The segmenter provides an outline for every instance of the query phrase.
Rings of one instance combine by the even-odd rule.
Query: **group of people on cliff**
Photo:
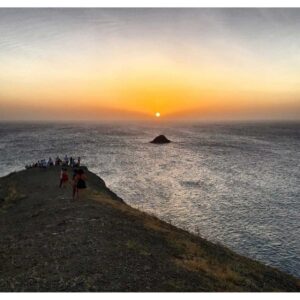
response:
[[[62,166],[60,173],[59,182],[59,188],[66,187],[68,183],[72,185],[72,198],[74,202],[75,199],[79,199],[79,191],[86,188],[86,177],[83,168],[80,168],[81,164],[81,159],[79,156],[77,160],[71,156],[66,155],[62,160],[58,155],[54,161],[50,156],[48,160],[43,159],[31,164],[27,164],[25,167],[26,169],[35,168],[42,168],[46,169],[53,166]],[[69,180],[68,170],[68,166],[72,168],[72,178],[73,179]]]
[[[70,157],[69,158],[66,154],[65,156],[62,160],[58,155],[55,160],[55,162],[50,156],[48,160],[44,159],[39,160],[36,162],[31,164],[27,164],[25,167],[26,169],[39,167],[40,168],[47,168],[53,166],[63,166],[80,167],[81,159],[79,156],[76,161],[72,156]]]
[[[81,168],[77,165],[73,165],[72,168],[72,180],[69,180],[68,169],[66,165],[64,165],[61,170],[60,175],[59,187],[62,188],[62,187],[66,187],[68,183],[70,183],[72,187],[72,196],[73,202],[75,199],[79,200],[79,195],[82,190],[86,189],[86,176],[83,169]]]

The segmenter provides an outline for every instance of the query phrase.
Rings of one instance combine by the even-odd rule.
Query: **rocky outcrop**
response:
[[[158,136],[151,141],[151,143],[160,144],[164,144],[172,142],[163,135],[160,135]]]

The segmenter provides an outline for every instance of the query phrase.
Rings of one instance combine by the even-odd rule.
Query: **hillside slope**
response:
[[[71,202],[71,185],[64,189],[58,187],[59,167],[53,167],[47,170],[33,169],[13,173],[0,179],[0,291],[216,291],[300,291],[299,280],[275,269],[236,254],[227,248],[212,243],[186,232],[130,207],[113,193],[107,189],[104,182],[94,174],[87,171],[88,187],[84,196],[80,201]]]

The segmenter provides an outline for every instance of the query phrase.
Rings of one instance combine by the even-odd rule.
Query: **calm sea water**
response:
[[[0,127],[0,177],[13,171],[23,169],[24,165],[43,158],[68,155],[81,156],[83,164],[102,177],[110,188],[132,206],[155,215],[164,220],[214,241],[223,244],[244,255],[251,257],[300,277],[300,123],[230,124],[163,124],[147,125],[139,123],[133,124],[42,124],[2,123]],[[155,145],[148,142],[162,132],[174,143],[166,145]]]

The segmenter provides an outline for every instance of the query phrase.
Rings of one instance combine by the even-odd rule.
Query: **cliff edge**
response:
[[[278,270],[236,254],[230,250],[184,231],[128,206],[124,201],[106,187],[104,181],[86,169],[88,188],[80,201],[72,202],[72,193],[70,184],[65,188],[59,188],[59,166],[46,169],[35,168],[14,173],[0,179],[0,292],[11,291],[163,291],[300,291],[299,280]]]

